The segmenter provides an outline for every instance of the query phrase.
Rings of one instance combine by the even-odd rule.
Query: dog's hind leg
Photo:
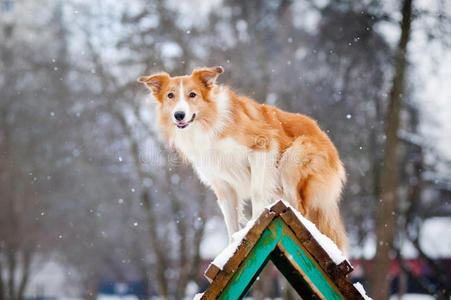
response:
[[[280,159],[278,166],[283,194],[282,198],[295,208],[300,211],[302,215],[306,215],[304,199],[301,192],[304,185],[310,175],[311,170],[303,167],[309,159],[309,155],[306,151],[305,143],[304,139],[301,137],[294,141],[292,145],[285,150]]]

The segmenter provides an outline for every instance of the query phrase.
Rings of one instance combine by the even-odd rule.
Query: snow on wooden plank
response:
[[[289,211],[293,212],[296,217],[308,231],[312,236],[327,253],[329,257],[333,260],[336,265],[338,265],[347,259],[342,252],[330,238],[320,232],[314,223],[307,219],[297,210],[291,206],[288,202],[282,201],[289,210]],[[289,221],[293,223],[293,220]]]
[[[250,251],[265,229],[275,216],[275,214],[267,209],[255,220],[249,222],[242,230],[233,235],[233,242],[222,251],[213,261],[207,269],[204,275],[208,280],[212,281],[220,270],[224,270],[226,272],[233,272],[238,267],[239,263]],[[230,260],[233,256],[234,260]]]

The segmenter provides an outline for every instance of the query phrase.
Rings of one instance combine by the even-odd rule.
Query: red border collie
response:
[[[320,231],[329,237],[343,250],[347,251],[347,237],[342,223],[338,206],[345,177],[345,171],[336,149],[330,139],[319,127],[315,121],[304,115],[285,112],[273,106],[258,103],[247,97],[236,95],[229,87],[215,84],[217,77],[225,70],[221,67],[195,69],[190,76],[171,77],[168,73],[162,73],[140,77],[138,81],[145,84],[158,102],[158,123],[164,137],[168,143],[178,151],[183,158],[191,163],[201,180],[215,192],[224,217],[230,239],[246,220],[243,212],[246,201],[250,199],[252,208],[252,218],[256,217],[266,206],[279,199],[283,199],[297,209],[307,218],[316,224]]]

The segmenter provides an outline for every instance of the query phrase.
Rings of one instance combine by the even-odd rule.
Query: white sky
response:
[[[422,119],[421,134],[429,141],[446,157],[451,161],[451,61],[451,50],[444,51],[433,46],[429,49],[423,45],[413,44],[412,50],[419,50],[417,51],[411,51],[412,62],[416,63],[414,72],[418,74],[414,80],[420,82],[415,88],[418,103],[422,111]],[[434,54],[433,58],[425,57],[425,53]]]
[[[413,84],[414,92],[414,97],[420,108],[421,112],[421,119],[420,134],[424,137],[426,141],[436,148],[441,154],[451,160],[451,50],[443,46],[440,40],[427,40],[425,33],[425,27],[434,24],[427,18],[414,19],[412,26],[413,30],[412,39],[409,46],[410,74],[410,84]],[[414,2],[415,7],[419,9],[433,12],[437,10],[437,5],[438,1],[422,0],[418,0]],[[451,3],[445,1],[445,12],[451,10]]]

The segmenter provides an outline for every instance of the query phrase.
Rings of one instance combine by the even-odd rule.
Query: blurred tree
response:
[[[47,240],[48,228],[43,224],[39,223],[41,209],[45,209],[47,204],[36,196],[37,189],[34,185],[40,174],[29,173],[38,163],[36,155],[38,151],[35,143],[37,136],[33,137],[26,134],[28,126],[22,123],[20,119],[27,112],[18,103],[24,95],[17,91],[25,72],[16,68],[18,64],[23,64],[24,69],[28,68],[33,72],[37,72],[38,66],[27,61],[27,51],[17,51],[28,46],[31,41],[21,36],[24,26],[15,20],[9,6],[7,10],[0,12],[6,14],[0,23],[0,36],[2,40],[0,44],[0,65],[4,71],[0,76],[0,93],[1,97],[0,116],[0,245],[0,299],[22,300],[29,281],[32,263],[36,263],[38,252],[46,246],[39,243]]]
[[[125,36],[125,40],[117,39],[120,50],[124,44],[140,54],[133,57],[126,57],[126,62],[120,57],[107,61],[101,54],[112,41],[99,39],[96,33],[104,25],[98,22],[93,8],[83,7],[83,11],[86,17],[86,23],[82,24],[85,34],[87,54],[90,61],[90,69],[85,69],[86,74],[99,82],[99,86],[94,90],[88,81],[84,92],[87,97],[96,98],[101,104],[97,109],[97,114],[101,110],[120,129],[120,138],[123,142],[123,159],[130,163],[127,175],[133,174],[132,179],[134,198],[141,212],[134,211],[141,216],[146,229],[141,233],[147,236],[135,236],[140,240],[144,240],[140,248],[127,250],[142,277],[156,283],[159,294],[166,298],[181,299],[185,294],[188,283],[197,280],[201,263],[200,249],[206,218],[206,212],[209,207],[205,202],[207,196],[197,180],[189,170],[179,168],[180,160],[173,161],[160,140],[151,129],[153,125],[145,119],[149,117],[148,104],[138,100],[136,77],[141,74],[126,78],[114,71],[114,66],[122,68],[133,59],[133,63],[144,67],[148,61],[155,60],[153,48],[158,51],[159,43],[133,45],[139,36],[146,40],[158,39],[168,34],[168,29],[175,37],[177,31],[183,31],[173,24],[176,12],[166,8],[162,2],[142,4],[142,13],[136,16],[128,14],[125,10],[121,11],[121,26],[132,29],[133,34]],[[155,15],[166,25],[153,29],[137,27],[137,22]],[[177,42],[183,49],[185,41],[181,38]],[[147,66],[145,72],[149,72],[150,66]],[[184,57],[190,58],[189,51]],[[191,200],[186,202],[188,194]]]
[[[389,273],[391,257],[390,252],[392,251],[396,225],[395,220],[395,216],[397,211],[398,189],[399,159],[398,161],[398,132],[400,124],[400,119],[402,100],[403,95],[405,91],[404,85],[407,62],[407,48],[410,37],[412,17],[412,0],[404,0],[402,6],[401,36],[396,51],[394,61],[394,73],[389,98],[389,102],[386,114],[385,129],[385,140],[383,166],[381,172],[381,180],[379,194],[378,193],[379,203],[376,226],[376,235],[377,239],[374,263],[377,266],[372,273],[372,294],[374,299],[387,299],[390,294],[390,277]]]

